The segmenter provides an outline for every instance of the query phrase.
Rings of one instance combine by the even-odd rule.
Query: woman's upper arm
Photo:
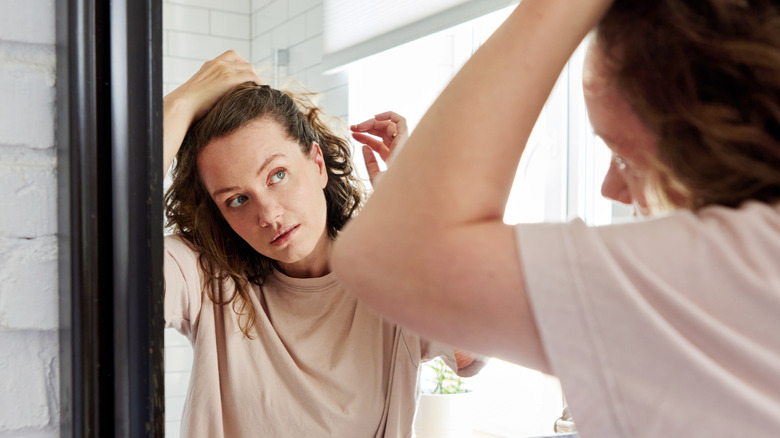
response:
[[[166,327],[173,327],[186,336],[191,337],[194,324],[200,311],[201,291],[197,254],[178,238],[168,237],[165,240],[164,269],[164,287],[165,291],[164,304],[164,315]]]
[[[467,350],[512,361],[543,371],[549,371],[528,297],[513,227],[498,221],[489,221],[432,234],[421,231],[419,236],[410,236],[381,251],[370,251],[378,260],[372,260],[373,269],[362,272],[346,269],[341,270],[353,292],[360,296],[370,305],[404,325],[427,336]],[[376,279],[371,276],[385,276],[392,293],[365,293],[360,284],[376,284]],[[359,248],[349,252],[356,260],[363,257]],[[371,247],[372,241],[362,243],[361,248]],[[343,260],[345,266],[349,266],[350,260]]]

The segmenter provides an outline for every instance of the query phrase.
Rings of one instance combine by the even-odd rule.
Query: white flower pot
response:
[[[423,394],[420,399],[414,423],[414,430],[416,438],[464,438],[473,436],[474,420],[473,393],[463,393],[459,394]]]

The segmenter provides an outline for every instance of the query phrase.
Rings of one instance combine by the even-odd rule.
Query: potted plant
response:
[[[438,358],[430,362],[426,363],[423,372],[423,388],[418,405],[414,423],[414,430],[416,438],[444,438],[471,437],[473,432],[474,417],[473,412],[471,390],[466,387],[466,382],[447,366],[441,359]]]

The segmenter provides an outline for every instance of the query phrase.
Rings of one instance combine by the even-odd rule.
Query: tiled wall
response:
[[[163,4],[163,53],[164,57],[163,80],[163,89],[166,94],[188,79],[204,62],[217,56],[227,50],[232,49],[248,58],[250,51],[250,0],[166,0]]]
[[[348,75],[345,71],[324,75],[322,68],[323,30],[323,11],[322,0],[253,0],[252,5],[252,23],[251,58],[261,76],[273,79],[275,75],[274,54],[275,49],[287,49],[289,54],[289,66],[278,66],[279,77],[276,82],[282,86],[287,80],[294,80],[302,84],[306,89],[323,94],[319,103],[329,115],[346,118],[348,114]]]
[[[55,126],[55,0],[5,0],[0,3],[0,201],[0,337],[0,437],[59,437],[59,387],[56,175]]]
[[[324,75],[322,71],[322,0],[166,0],[163,4],[163,88],[165,93],[170,92],[196,72],[204,62],[230,49],[235,50],[254,64],[261,78],[271,85],[280,86],[293,82],[292,86],[301,85],[310,91],[321,93],[319,104],[329,115],[346,118],[348,111],[348,78],[346,72]],[[165,335],[166,435],[174,437],[179,435],[179,422],[189,379],[193,352],[188,341],[172,329],[167,329]],[[288,50],[289,62],[285,65],[274,65],[275,51],[279,49]]]
[[[188,79],[206,61],[229,49],[235,50],[255,65],[260,76],[270,84],[280,86],[295,80],[309,90],[322,94],[321,104],[329,115],[344,117],[348,114],[347,73],[343,72],[325,75],[322,70],[323,18],[322,0],[166,0],[163,5],[163,52],[164,56],[163,89],[166,94]],[[276,66],[274,62],[274,51],[287,49],[289,54],[289,64]]]

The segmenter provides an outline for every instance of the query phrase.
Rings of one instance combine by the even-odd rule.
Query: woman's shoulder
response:
[[[164,262],[167,267],[172,269],[178,266],[178,271],[185,277],[199,278],[203,276],[202,269],[200,265],[200,254],[193,244],[187,240],[184,236],[178,233],[175,233],[164,237]]]
[[[199,253],[192,243],[183,235],[180,233],[174,233],[164,237],[164,246],[166,253],[181,256],[197,256]]]

